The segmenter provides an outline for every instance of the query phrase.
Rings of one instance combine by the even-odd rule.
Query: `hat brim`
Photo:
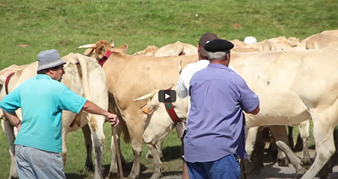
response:
[[[60,59],[58,60],[57,60],[52,63],[45,64],[41,65],[39,65],[37,71],[39,71],[51,68],[56,67],[60,65],[66,64],[66,62],[64,60]]]

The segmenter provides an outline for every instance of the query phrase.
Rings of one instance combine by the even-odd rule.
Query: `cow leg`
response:
[[[288,128],[288,139],[289,145],[292,150],[294,150],[294,146],[293,135],[293,127],[291,126],[287,126]]]
[[[115,176],[113,175],[118,175],[119,173],[118,165],[117,160],[116,150],[117,150],[119,151],[121,159],[122,165],[125,165],[126,167],[126,163],[124,158],[121,152],[121,148],[120,147],[117,149],[116,148],[114,140],[114,136],[112,134],[111,141],[111,148],[112,156],[111,163],[109,171],[109,178],[113,178]],[[121,130],[120,128],[121,124],[123,121],[120,121],[120,124],[116,127],[113,129],[112,127],[112,130],[115,130],[116,135],[115,137],[117,141],[116,141],[119,147],[120,146],[120,142]],[[123,118],[118,118],[121,119]]]
[[[338,154],[337,150],[338,146],[337,138],[338,133],[335,129],[334,131],[334,137],[336,152],[332,155],[330,159],[324,166],[317,175],[317,177],[320,177],[322,179],[326,179],[328,177],[329,173],[332,173],[332,169],[335,165],[337,162],[338,158]]]
[[[315,160],[309,169],[304,175],[302,179],[314,178],[316,175],[323,167],[334,153],[336,150],[334,145],[333,134],[334,128],[337,124],[336,120],[333,120],[338,118],[338,115],[336,111],[337,109],[338,101],[336,101],[334,105],[331,106],[328,110],[320,112],[317,111],[319,110],[311,110],[310,108],[310,112],[313,122],[313,133],[315,141],[315,145],[317,154]]]
[[[153,158],[151,150],[148,148],[148,151],[146,155],[145,154],[145,158],[150,159],[152,159]]]
[[[62,152],[61,156],[62,155],[63,164],[65,167],[67,156],[67,154],[68,150],[67,152],[66,141],[66,137],[68,132],[68,128],[64,128],[64,127],[63,125],[62,134]]]
[[[254,127],[250,128],[247,128],[246,132],[246,136],[245,149],[247,153],[248,158],[249,162],[252,158],[253,153],[254,149],[254,147],[256,140],[259,127]]]
[[[164,161],[163,154],[163,147],[162,149],[163,145],[163,140],[159,141],[158,142],[156,145],[156,148],[158,152],[159,157],[161,161]]]
[[[7,138],[9,146],[9,151],[11,158],[11,164],[10,168],[9,179],[15,178],[19,178],[17,171],[16,164],[15,155],[15,151],[14,140],[15,142],[14,128],[10,123],[9,121],[5,120],[1,120],[2,122],[2,127]]]
[[[294,152],[303,151],[303,146],[304,148],[303,144],[304,145],[301,135],[301,133],[299,133],[297,137],[297,140],[296,145],[295,145],[293,150]],[[300,128],[302,126],[299,126],[299,130]]]
[[[87,152],[86,160],[84,168],[82,172],[84,174],[88,172],[88,170],[93,170],[94,166],[93,167],[92,154],[92,143],[90,129],[88,125],[88,124],[81,128],[84,136],[86,150]]]
[[[306,169],[301,166],[301,161],[294,153],[291,149],[285,142],[281,141],[276,141],[276,144],[279,148],[281,150],[284,152],[290,161],[290,162],[294,167],[296,170],[296,174],[295,178],[300,178],[306,171]]]
[[[302,141],[303,146],[302,147],[303,149],[301,159],[303,167],[304,165],[307,169],[312,165],[309,152],[307,144],[307,141],[309,137],[309,131],[310,125],[309,120],[300,123],[299,127],[299,131]],[[298,142],[297,143],[298,145]]]
[[[156,148],[159,156],[162,162],[164,160],[163,157],[163,153],[162,149],[163,141],[161,140],[156,143]],[[148,151],[146,155],[144,156],[148,159],[152,159],[153,157],[152,152],[149,148]]]
[[[95,170],[93,178],[96,179],[102,179],[103,177],[103,160],[104,144],[105,140],[104,129],[103,129],[105,121],[105,117],[96,115],[90,115],[90,120],[88,121],[91,135],[92,142],[92,146],[94,150],[95,162],[95,167],[94,165]]]
[[[145,120],[147,120],[141,117],[137,116],[134,117],[126,115],[126,122],[127,126],[130,136],[132,147],[134,158],[134,160],[132,168],[130,173],[128,177],[128,179],[133,179],[138,178],[139,174],[140,174],[141,156],[143,148],[143,141],[142,137],[144,132]],[[132,114],[132,111],[128,112],[125,113],[127,114]]]
[[[158,151],[156,148],[156,145],[154,145],[148,144],[148,147],[151,152],[152,152],[153,158],[154,171],[152,177],[151,175],[151,179],[157,179],[161,177],[162,163],[159,156]]]
[[[260,173],[261,168],[265,165],[263,164],[264,148],[265,144],[262,140],[262,133],[263,132],[259,131],[259,127],[252,127],[254,128],[249,128],[247,131],[246,148],[249,161],[246,162],[247,173],[250,174],[255,175],[259,175]]]
[[[287,131],[285,126],[271,126],[269,127],[272,135],[275,141],[282,141],[286,143],[288,142],[288,136]],[[289,164],[289,162],[284,152],[279,150],[278,149],[277,161],[279,166],[288,166]]]

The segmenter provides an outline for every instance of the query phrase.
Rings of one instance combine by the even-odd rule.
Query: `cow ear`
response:
[[[114,52],[115,50],[119,51],[126,52],[128,48],[128,46],[129,45],[125,44],[123,45],[122,45],[118,47],[113,48]]]

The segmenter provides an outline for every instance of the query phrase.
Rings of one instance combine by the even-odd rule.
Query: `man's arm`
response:
[[[75,113],[79,113],[82,109],[89,113],[94,114],[105,116],[111,124],[111,125],[116,126],[119,122],[119,118],[118,120],[117,115],[110,113],[107,111],[98,106],[92,102],[80,96],[72,91],[68,88],[65,88],[60,97],[61,107],[63,110],[67,110]]]
[[[21,107],[21,101],[19,93],[19,91],[20,85],[19,87],[15,89],[2,99],[0,103],[0,107],[3,111],[6,118],[7,119],[16,127],[17,127],[18,132],[19,131],[21,127],[21,121],[18,117],[15,112],[17,109]]]
[[[119,122],[119,120],[116,114],[113,114],[105,110],[98,106],[94,103],[88,100],[87,100],[82,109],[89,113],[99,115],[105,116],[107,118],[111,125],[113,125],[115,127]]]
[[[185,73],[183,68],[181,75],[180,73],[179,79],[176,86],[176,91],[178,95],[181,99],[186,98],[184,97],[188,96],[188,89],[185,87],[184,82],[184,77]]]
[[[243,78],[242,77],[237,86],[240,94],[240,101],[239,101],[242,108],[246,113],[249,113],[254,115],[258,114],[260,110],[259,99],[257,95],[249,88],[247,84]]]
[[[257,108],[250,112],[246,112],[254,115],[255,115],[259,113],[260,109],[260,106],[259,105],[256,107]]]
[[[19,131],[21,127],[21,121],[15,113],[10,113],[3,111],[4,113],[4,115],[6,118],[7,119],[16,127],[17,127],[18,132]]]

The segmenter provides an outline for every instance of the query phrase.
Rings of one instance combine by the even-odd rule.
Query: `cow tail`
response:
[[[130,134],[129,133],[128,129],[126,125],[126,122],[120,118],[120,120],[119,124],[121,128],[123,135],[124,141],[126,144],[131,142]]]

